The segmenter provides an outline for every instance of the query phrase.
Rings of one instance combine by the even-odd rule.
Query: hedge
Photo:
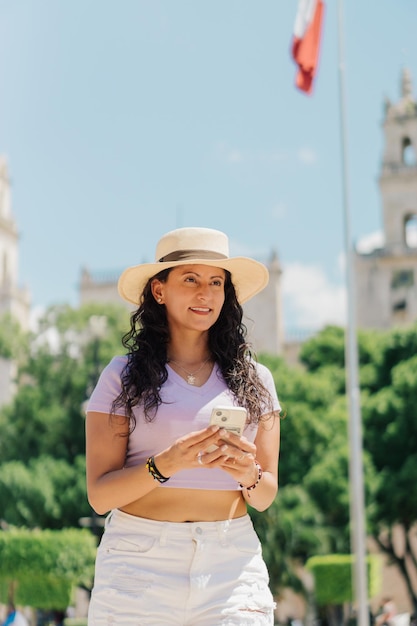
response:
[[[355,558],[353,555],[337,554],[332,555],[318,556],[311,557],[306,564],[306,568],[313,573],[315,589],[315,598],[318,606],[337,605],[353,601],[352,584],[352,567]],[[382,576],[382,567],[379,555],[371,555],[366,558],[368,585],[368,596],[371,598],[378,594],[381,588]]]
[[[14,587],[14,603],[40,609],[64,609],[71,603],[73,587],[78,586],[91,587],[93,577],[96,548],[96,539],[87,529],[43,530],[13,529],[9,531],[0,532],[0,602],[7,603],[9,590]]]

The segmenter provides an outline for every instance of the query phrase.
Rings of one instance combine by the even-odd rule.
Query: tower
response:
[[[10,181],[6,159],[0,155],[0,316],[9,314],[18,321],[22,328],[27,329],[29,324],[29,313],[30,303],[28,290],[18,287],[18,231],[11,210]],[[13,362],[0,356],[0,405],[9,402],[13,394],[13,382],[15,374],[15,366]]]
[[[384,148],[379,180],[379,184],[382,206],[384,245],[367,253],[356,253],[357,313],[359,327],[381,328],[382,329],[410,324],[417,319],[417,120],[417,103],[412,94],[411,76],[408,70],[404,70],[401,79],[401,99],[395,104],[386,99],[383,124]]]
[[[257,353],[263,352],[276,355],[283,355],[285,347],[281,294],[281,282],[282,268],[277,253],[274,251],[267,266],[269,271],[269,282],[266,288],[260,293],[243,305],[244,315],[244,322],[247,327],[250,340],[253,344],[254,348]]]
[[[21,325],[24,329],[28,327],[29,311],[29,295],[27,290],[23,289],[18,286],[18,253],[19,255],[18,242],[19,238],[16,224],[11,211],[11,205],[10,182],[6,159],[0,155],[0,315],[7,313],[11,314]]]

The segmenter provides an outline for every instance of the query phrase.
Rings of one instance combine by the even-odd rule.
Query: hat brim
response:
[[[232,281],[236,291],[238,301],[242,304],[250,299],[265,288],[268,283],[269,275],[267,268],[262,263],[246,257],[236,257],[227,259],[197,259],[143,264],[127,268],[121,275],[118,282],[118,290],[121,297],[132,304],[139,305],[141,296],[144,288],[149,279],[165,269],[186,265],[204,265],[222,268],[230,272],[232,277]]]

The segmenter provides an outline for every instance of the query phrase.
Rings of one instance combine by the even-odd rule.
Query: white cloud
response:
[[[216,153],[221,161],[232,165],[241,164],[272,164],[284,161],[288,157],[285,153],[274,150],[246,150],[234,146],[230,146],[227,142],[223,141],[218,143],[216,146]]]
[[[384,233],[380,230],[371,233],[360,238],[356,244],[356,249],[359,253],[368,254],[372,252],[373,250],[383,248],[385,244],[385,238]],[[410,219],[406,225],[405,232],[405,237],[407,245],[412,248],[417,248],[417,218]]]
[[[278,202],[280,203],[278,203],[272,207],[271,212],[271,216],[275,219],[280,220],[285,217],[286,217],[287,213],[287,206],[283,203]]]
[[[376,249],[384,246],[385,240],[384,235],[382,231],[375,231],[371,233],[360,238],[356,244],[356,250],[362,254],[366,254],[371,252]]]
[[[285,328],[313,330],[319,329],[328,324],[344,325],[346,318],[346,288],[342,284],[331,284],[322,268],[298,263],[285,265],[282,280],[283,297],[284,307],[291,319],[285,319]]]
[[[230,163],[241,163],[246,160],[245,154],[241,151],[235,148],[229,148],[224,151],[224,156],[226,161]]]
[[[299,161],[306,165],[312,165],[318,162],[318,156],[316,152],[312,149],[306,146],[305,146],[301,148],[300,148],[297,153],[297,157]]]

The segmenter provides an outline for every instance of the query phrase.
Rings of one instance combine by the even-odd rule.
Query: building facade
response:
[[[355,264],[357,314],[358,327],[366,328],[387,329],[394,327],[409,325],[417,319],[417,139],[417,102],[413,96],[410,72],[404,70],[401,79],[401,93],[399,101],[395,103],[386,100],[383,124],[384,142],[384,151],[380,170],[379,183],[383,214],[383,245],[367,253],[356,252]]]
[[[16,223],[11,210],[11,197],[9,173],[6,159],[0,155],[0,316],[8,314],[18,321],[23,329],[27,329],[29,325],[30,299],[28,290],[19,287],[18,279],[19,237]],[[0,406],[9,402],[14,394],[15,364],[11,361],[0,356]]]

